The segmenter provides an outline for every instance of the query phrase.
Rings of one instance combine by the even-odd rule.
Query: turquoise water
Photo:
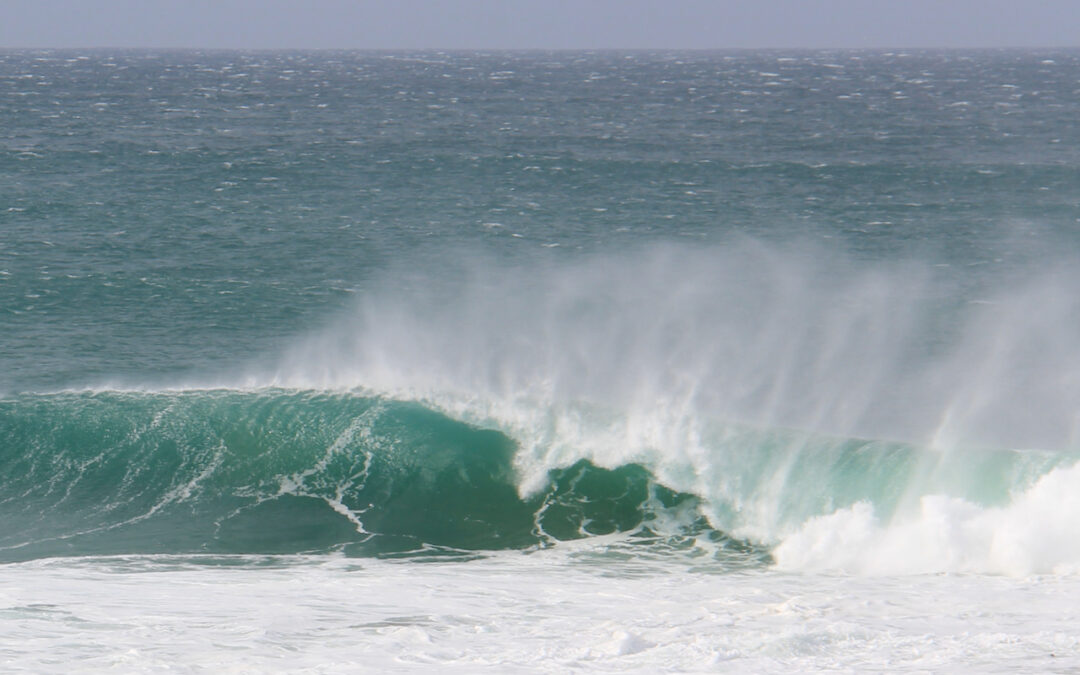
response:
[[[587,52],[470,53],[7,51],[0,57],[0,431],[0,560],[62,555],[276,553],[472,556],[489,550],[532,550],[621,533],[631,550],[711,557],[734,569],[772,566],[774,549],[817,519],[868,504],[884,528],[934,495],[986,509],[1006,508],[1050,473],[1074,463],[1080,425],[1080,302],[1075,299],[1080,197],[1080,56],[1075,52]]]
[[[469,551],[530,547],[629,530],[644,543],[656,543],[666,533],[656,532],[657,512],[695,511],[697,500],[655,484],[646,470],[633,464],[606,471],[585,461],[551,472],[549,483],[538,493],[521,499],[514,484],[513,441],[497,432],[474,429],[416,405],[353,397],[267,393],[256,395],[217,392],[177,395],[98,394],[25,397],[3,406],[1,429],[11,445],[24,451],[4,455],[5,496],[1,507],[8,526],[0,546],[8,558],[27,559],[49,555],[147,553],[238,553],[459,554]],[[723,539],[696,513],[668,537],[684,539],[703,534],[714,542]]]

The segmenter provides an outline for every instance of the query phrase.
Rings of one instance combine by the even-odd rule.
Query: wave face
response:
[[[584,460],[550,472],[544,488],[526,497],[519,496],[513,462],[515,443],[504,434],[467,425],[419,405],[365,396],[278,392],[248,393],[213,391],[178,393],[84,393],[26,396],[0,402],[0,436],[5,437],[0,468],[6,478],[0,500],[0,559],[15,560],[44,556],[126,553],[287,553],[340,550],[357,555],[527,548],[558,541],[620,532],[646,543],[699,538],[736,551],[755,552],[712,529],[698,511],[700,499],[659,485],[645,468],[632,464],[604,470]]]
[[[540,471],[508,429],[475,427],[422,404],[351,392],[193,390],[173,392],[90,392],[26,395],[0,401],[1,470],[6,478],[0,496],[0,560],[12,561],[59,555],[342,552],[357,556],[473,555],[482,551],[541,548],[576,539],[593,538],[606,550],[720,561],[725,570],[774,563],[789,569],[825,568],[913,571],[948,569],[1036,570],[1080,561],[1080,551],[1038,551],[1039,529],[1026,520],[1055,508],[1058,528],[1071,528],[1080,512],[1066,497],[1074,480],[1069,457],[1058,453],[987,451],[946,453],[902,443],[852,439],[720,423],[702,423],[697,443],[709,461],[679,470],[678,462],[630,452],[617,461],[586,457],[587,442],[576,459],[553,462]],[[603,437],[615,425],[611,413],[582,407],[572,414]],[[1026,528],[1012,544],[1031,555],[1001,550],[1015,529]]]

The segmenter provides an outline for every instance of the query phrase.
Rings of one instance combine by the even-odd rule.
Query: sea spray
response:
[[[961,283],[958,270],[910,261],[872,262],[828,252],[812,244],[778,245],[744,239],[717,246],[658,245],[612,254],[506,265],[476,253],[390,272],[347,312],[305,338],[275,362],[262,362],[227,384],[345,389],[364,388],[414,398],[474,401],[478,406],[508,406],[533,400],[545,412],[564,403],[587,403],[623,413],[660,414],[668,420],[701,417],[835,434],[927,443],[1065,449],[1075,446],[1080,378],[1080,302],[1072,292],[1078,274],[1052,257],[1021,279],[1009,274]]]
[[[883,527],[909,517],[917,505],[956,498],[976,509],[1001,507],[1024,494],[1044,471],[1072,462],[1075,443],[1080,305],[1069,291],[1076,273],[1052,262],[1029,278],[960,283],[954,270],[905,262],[868,264],[805,244],[782,246],[742,239],[721,247],[663,246],[612,256],[586,256],[569,263],[510,268],[471,256],[456,275],[440,271],[440,284],[414,272],[401,287],[369,295],[359,308],[290,351],[269,381],[294,387],[368,388],[424,403],[473,424],[504,430],[521,445],[515,460],[523,495],[543,487],[548,471],[584,458],[610,468],[633,462],[648,466],[666,485],[702,496],[714,525],[752,541],[776,544],[801,531],[806,520],[853,508]],[[997,565],[984,556],[972,565]]]

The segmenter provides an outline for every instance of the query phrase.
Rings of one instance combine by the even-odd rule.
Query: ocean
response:
[[[4,672],[801,672],[1058,672],[1080,668],[1080,58],[1078,50],[619,52],[465,52],[9,50],[0,52],[0,663]]]

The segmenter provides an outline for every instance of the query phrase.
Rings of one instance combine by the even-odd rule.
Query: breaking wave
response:
[[[463,255],[391,272],[364,292],[355,309],[312,331],[284,354],[254,361],[242,372],[193,379],[180,387],[108,385],[95,390],[15,395],[0,400],[1,554],[5,559],[115,552],[269,552],[342,551],[357,556],[541,548],[581,538],[792,569],[895,573],[979,571],[1022,574],[1080,569],[1080,551],[1069,534],[1080,530],[1076,460],[1080,328],[1075,271],[1048,261],[1036,272],[1023,261],[977,277],[923,264],[870,264],[818,251],[746,241],[701,250],[672,246],[555,261],[532,259],[522,268]]]

